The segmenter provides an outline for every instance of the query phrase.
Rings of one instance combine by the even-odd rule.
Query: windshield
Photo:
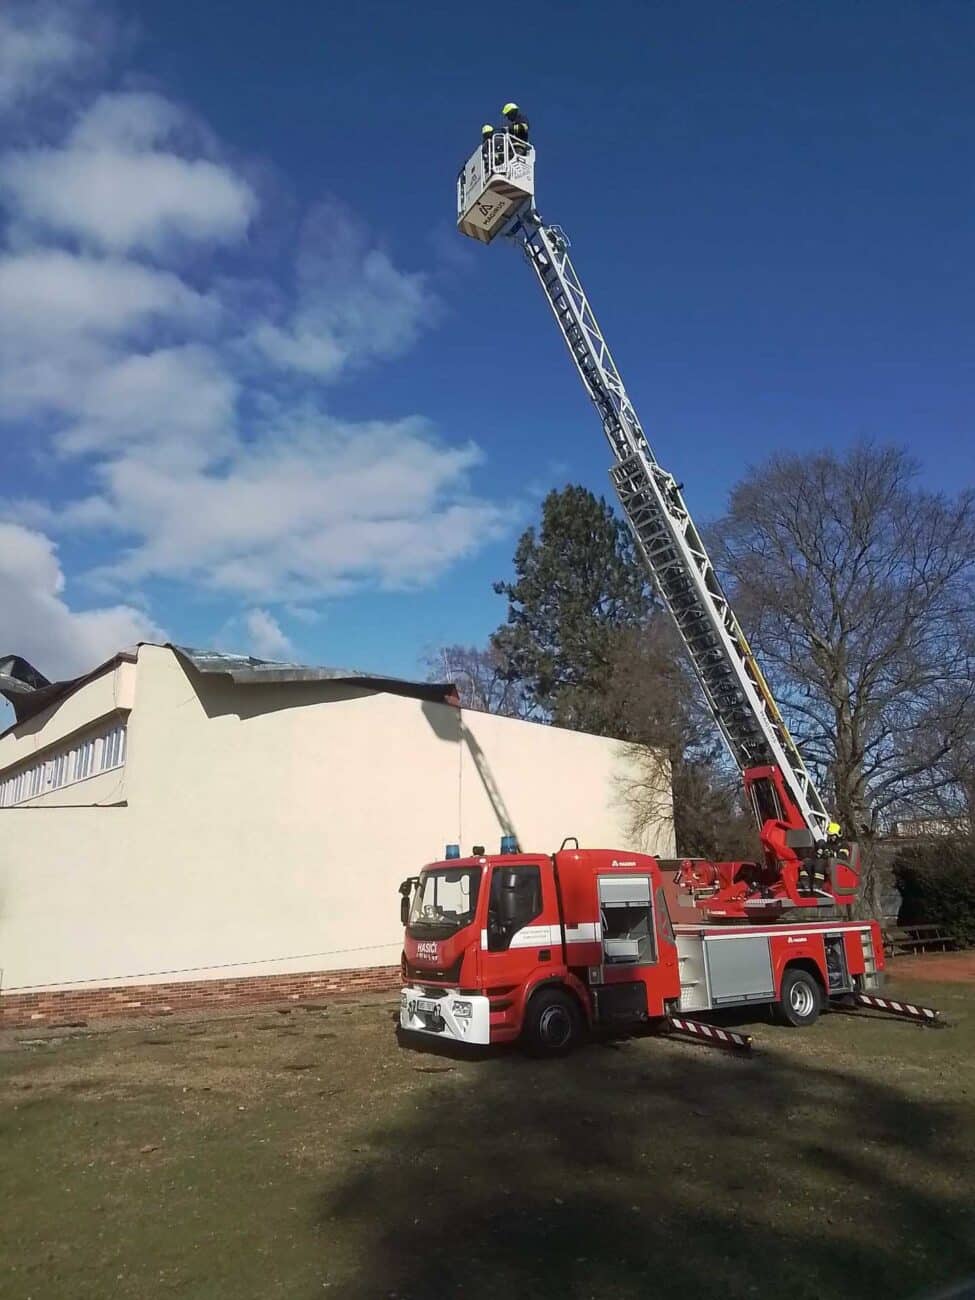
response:
[[[782,812],[776,790],[771,780],[763,778],[752,782],[750,790],[758,822],[762,824],[767,820],[782,820]]]
[[[478,868],[438,869],[423,872],[413,900],[409,921],[410,930],[437,929],[442,937],[471,923],[476,909],[482,871]]]

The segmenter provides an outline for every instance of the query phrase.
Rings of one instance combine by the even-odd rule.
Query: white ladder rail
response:
[[[600,416],[615,462],[610,472],[624,515],[662,600],[674,619],[725,743],[740,768],[775,764],[780,770],[801,813],[817,840],[826,840],[830,818],[729,603],[673,475],[658,465],[568,252],[568,240],[559,227],[544,225],[534,208],[526,204],[505,233],[521,245],[538,278],[583,383]]]

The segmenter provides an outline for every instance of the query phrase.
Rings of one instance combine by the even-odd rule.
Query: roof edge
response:
[[[0,733],[0,738],[45,710],[60,703],[88,683],[114,669],[122,662],[136,663],[138,647],[117,652],[88,672],[73,678],[50,682],[28,661],[16,655],[0,657],[0,692],[14,708],[15,720]],[[30,671],[16,674],[1,671],[13,661]],[[44,685],[32,686],[29,677],[37,678]]]
[[[0,656],[0,692],[14,708],[15,721],[0,733],[2,737],[48,708],[56,706],[90,682],[124,662],[136,662],[139,650],[144,646],[166,649],[205,676],[226,676],[237,686],[327,683],[358,686],[368,690],[458,706],[460,702],[454,682],[424,682],[350,670],[272,661],[249,656],[196,648],[169,642],[142,641],[134,647],[121,650],[88,672],[72,678],[50,682],[26,659],[16,655]]]

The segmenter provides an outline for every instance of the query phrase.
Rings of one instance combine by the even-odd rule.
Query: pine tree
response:
[[[580,486],[571,485],[549,493],[543,504],[540,529],[530,528],[520,537],[514,557],[515,580],[495,582],[494,590],[508,599],[507,622],[493,634],[492,645],[501,658],[507,680],[519,683],[532,704],[554,724],[612,735],[619,722],[606,716],[609,677],[612,671],[614,637],[621,629],[638,627],[646,621],[654,604],[648,577],[635,555],[632,537],[606,501]]]

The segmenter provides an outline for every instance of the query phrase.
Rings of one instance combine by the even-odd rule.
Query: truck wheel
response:
[[[555,1057],[567,1055],[581,1039],[583,1030],[583,1019],[577,1003],[572,996],[556,988],[545,988],[536,993],[530,1000],[526,1013],[522,1036],[526,1050],[532,1055],[539,1057]]]
[[[820,987],[813,975],[800,968],[788,968],[784,973],[782,981],[780,1001],[775,1004],[776,1019],[781,1023],[793,1027],[802,1027],[812,1024],[819,1016],[822,1006],[822,995]]]

